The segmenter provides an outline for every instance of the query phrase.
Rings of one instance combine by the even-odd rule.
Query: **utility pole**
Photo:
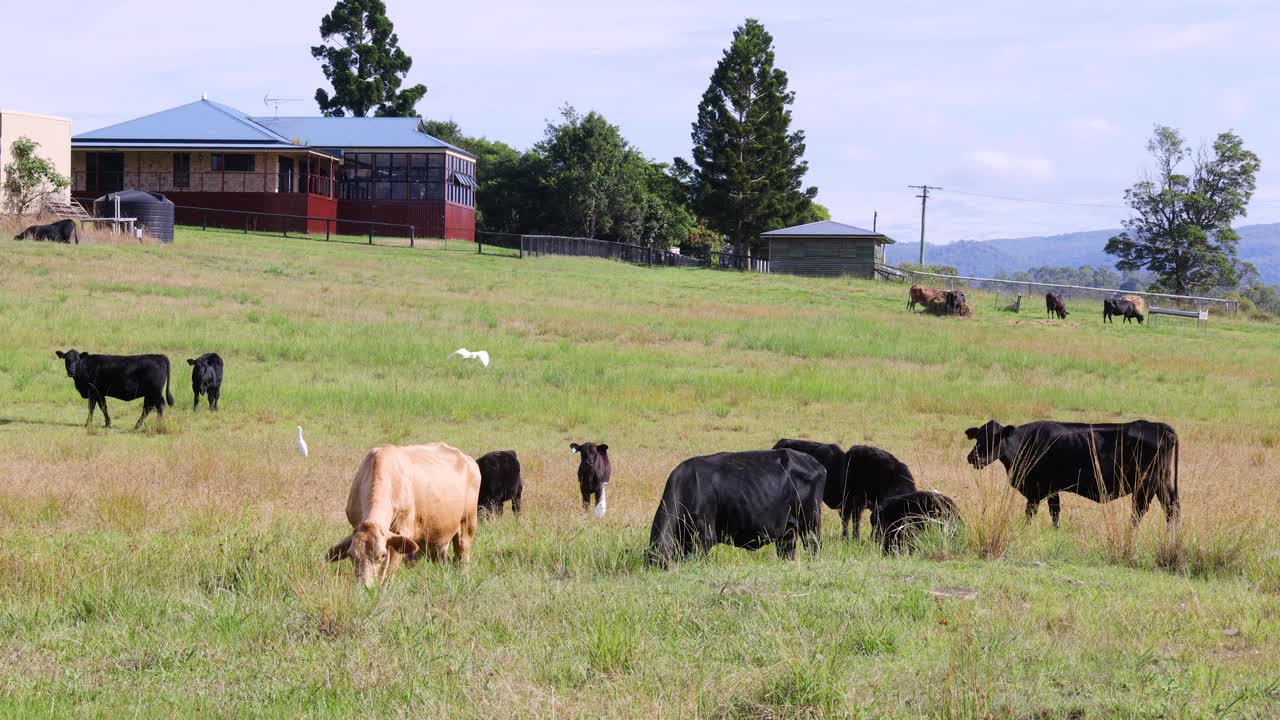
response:
[[[876,232],[877,228],[878,216],[878,210],[873,212],[873,232]]]
[[[922,199],[919,261],[920,266],[924,266],[925,248],[925,222],[927,202],[930,190],[942,190],[943,188],[934,186],[930,186],[926,185],[908,185],[909,188],[921,190],[921,194],[916,196]]]

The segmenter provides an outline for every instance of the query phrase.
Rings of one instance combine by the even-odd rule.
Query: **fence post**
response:
[[[207,230],[208,211],[206,210],[201,214],[203,215],[202,226],[202,231]]]
[[[326,224],[325,235],[325,240],[328,241],[330,240],[330,226],[331,220],[327,218],[325,220]]]
[[[372,225],[368,225],[368,244],[373,245],[373,236]]]
[[[248,235],[247,234],[249,222],[249,216],[245,214],[244,219],[244,234]]]
[[[413,248],[415,247],[415,230],[414,226],[410,225],[409,227],[410,235],[410,247]]]

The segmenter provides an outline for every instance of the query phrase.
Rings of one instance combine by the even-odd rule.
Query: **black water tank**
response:
[[[137,224],[145,229],[146,235],[167,243],[173,242],[174,234],[174,203],[158,193],[136,190],[124,190],[100,197],[94,203],[94,215],[98,217],[116,217],[116,199],[119,199],[119,217],[129,217],[136,218]]]

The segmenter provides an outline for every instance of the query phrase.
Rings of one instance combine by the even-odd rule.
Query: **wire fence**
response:
[[[487,246],[490,255],[497,249],[512,251],[520,258],[550,255],[602,258],[646,266],[691,267],[765,273],[769,272],[769,261],[725,252],[706,252],[703,258],[639,245],[579,237],[506,233],[476,231],[477,253],[485,254]]]
[[[326,241],[355,242],[363,238],[368,245],[423,247],[449,249],[448,240],[441,238],[419,238],[413,225],[405,224],[240,210],[183,206],[175,206],[175,223],[207,230],[211,228],[226,230],[239,230],[243,233],[278,234],[284,237],[322,237]]]
[[[913,270],[902,270],[913,284],[923,279],[953,289],[972,287],[990,290],[995,294],[997,308],[1009,305],[1019,308],[1030,299],[1051,291],[1062,295],[1065,300],[1102,300],[1119,296],[1131,295],[1146,298],[1152,307],[1158,302],[1171,309],[1195,308],[1198,312],[1214,308],[1234,314],[1239,311],[1239,302],[1235,299],[1204,296],[1184,295],[1126,290],[1115,288],[1097,288],[1084,286],[1004,279],[949,275]],[[1030,307],[1041,307],[1033,303]]]

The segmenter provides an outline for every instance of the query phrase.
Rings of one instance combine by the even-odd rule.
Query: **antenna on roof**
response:
[[[279,98],[272,98],[269,93],[264,94],[264,105],[271,106],[274,108],[274,117],[278,119],[278,113],[280,104],[290,102],[299,102],[303,99]]]
[[[202,98],[200,99],[207,101],[207,91],[202,91]]]

